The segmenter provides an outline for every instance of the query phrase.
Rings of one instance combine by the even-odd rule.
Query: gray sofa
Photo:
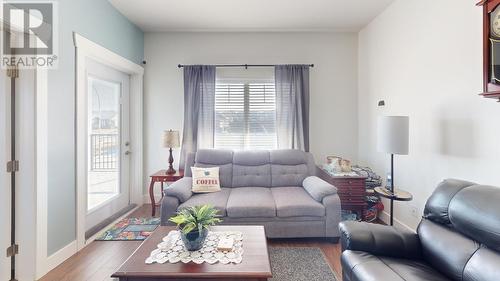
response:
[[[336,187],[315,176],[317,167],[311,154],[296,150],[248,151],[235,152],[228,150],[200,150],[195,154],[188,154],[186,161],[185,177],[169,186],[165,191],[165,197],[162,202],[161,209],[161,225],[169,225],[168,219],[176,213],[179,209],[197,205],[210,204],[216,207],[223,217],[223,224],[252,225],[261,225],[265,227],[267,237],[273,238],[327,237],[337,241],[339,234],[338,225],[341,218],[341,206]],[[194,194],[191,191],[192,182],[190,166],[201,167],[220,167],[220,179],[222,190],[216,193]]]

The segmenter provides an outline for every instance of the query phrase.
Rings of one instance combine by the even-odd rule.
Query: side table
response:
[[[399,190],[395,189],[394,192],[384,187],[376,187],[374,190],[376,194],[377,194],[382,197],[386,198],[390,200],[390,225],[393,226],[393,219],[394,201],[411,201],[413,198],[412,194],[408,192],[401,190]]]
[[[366,177],[360,176],[335,176],[330,174],[324,170],[317,166],[317,175],[324,180],[335,186],[338,190],[338,194],[340,198],[341,202],[341,210],[356,211],[359,215],[359,219],[363,221],[365,220],[365,212],[367,208],[366,195]]]
[[[161,170],[157,172],[150,176],[151,180],[149,188],[149,193],[151,201],[152,209],[152,215],[154,218],[156,211],[156,207],[159,206],[164,196],[164,183],[174,182],[184,177],[184,171],[181,170],[176,172],[175,174],[168,174],[167,175],[166,170]],[[158,181],[161,185],[161,198],[158,202],[158,203],[155,202],[154,193],[154,186]]]

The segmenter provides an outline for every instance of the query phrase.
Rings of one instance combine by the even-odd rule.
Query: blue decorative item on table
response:
[[[180,236],[185,246],[188,251],[195,251],[201,249],[208,234],[208,230],[204,228],[200,231],[196,230],[194,230],[186,234],[181,231]]]

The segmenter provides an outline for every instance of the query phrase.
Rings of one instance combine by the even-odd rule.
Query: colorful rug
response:
[[[125,218],[120,221],[113,226],[109,229],[104,232],[100,237],[95,240],[99,241],[141,241],[146,239],[157,228],[160,223],[160,218]]]

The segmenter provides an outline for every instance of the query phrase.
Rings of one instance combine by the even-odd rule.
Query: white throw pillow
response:
[[[207,193],[220,191],[219,167],[205,168],[195,167],[191,167],[193,184],[192,185],[192,193]]]

